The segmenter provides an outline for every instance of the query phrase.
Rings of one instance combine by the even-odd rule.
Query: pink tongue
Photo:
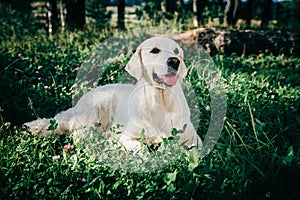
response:
[[[165,84],[166,84],[170,86],[171,86],[175,85],[177,81],[177,77],[172,75],[166,75],[162,76],[163,81],[164,79]]]

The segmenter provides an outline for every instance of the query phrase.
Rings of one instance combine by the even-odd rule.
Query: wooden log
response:
[[[238,55],[247,55],[263,53],[271,53],[275,55],[283,54],[288,55],[293,55],[300,56],[300,33],[295,33],[287,31],[279,30],[271,30],[267,31],[261,30],[225,30],[209,28],[201,28],[185,31],[179,34],[167,34],[166,36],[172,38],[178,42],[182,44],[187,44],[191,45],[197,43],[203,46],[207,51],[208,49],[211,55],[220,54],[230,55],[234,53]]]

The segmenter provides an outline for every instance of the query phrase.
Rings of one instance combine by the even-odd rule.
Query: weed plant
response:
[[[278,56],[262,54],[239,57],[235,55],[228,56],[216,55],[213,60],[222,72],[227,92],[227,115],[224,128],[215,147],[209,155],[199,160],[197,154],[193,148],[189,151],[176,146],[181,153],[172,156],[175,160],[155,170],[147,170],[147,160],[128,154],[112,140],[100,140],[98,131],[92,132],[83,138],[66,135],[26,135],[20,125],[26,121],[39,117],[51,117],[56,113],[71,106],[76,74],[82,61],[105,36],[92,33],[77,33],[57,34],[50,38],[45,35],[33,38],[23,38],[22,40],[1,42],[0,53],[1,66],[0,105],[1,109],[0,118],[0,177],[1,199],[118,199],[122,198],[133,199],[295,199],[300,196],[300,124],[300,80],[300,58],[278,55]],[[124,67],[130,56],[130,49],[124,53],[119,48],[120,53],[107,62],[108,69],[97,84],[92,81],[87,83],[85,87],[92,88],[98,85],[117,82],[124,73]],[[210,113],[210,99],[205,81],[197,80],[194,88],[201,112],[199,134],[203,139],[209,125]],[[158,165],[167,160],[164,156],[174,147],[176,139],[165,141],[155,153],[161,156],[158,164],[151,160],[150,166]],[[117,164],[129,166],[137,170],[133,173],[111,167]],[[112,147],[107,154],[98,154],[105,148]],[[106,155],[114,162],[108,166]],[[145,155],[152,153],[144,147]],[[88,145],[100,145],[95,148]],[[117,134],[116,128],[112,131]],[[190,67],[190,77],[192,72]]]

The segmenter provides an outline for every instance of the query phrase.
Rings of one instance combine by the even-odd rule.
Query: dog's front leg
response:
[[[125,133],[123,133],[120,138],[119,141],[125,148],[128,151],[132,151],[136,152],[137,151],[141,148],[141,143],[131,136]]]
[[[185,132],[181,135],[180,136],[180,140],[179,142],[184,144],[189,147],[195,146],[196,147],[201,148],[202,146],[202,141],[200,137],[198,136],[196,131],[194,127],[190,121],[187,125]]]

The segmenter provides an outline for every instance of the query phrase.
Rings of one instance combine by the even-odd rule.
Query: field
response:
[[[0,51],[0,76],[1,80],[0,89],[0,176],[0,199],[18,199],[22,197],[29,199],[208,199],[297,199],[300,195],[300,81],[300,58],[291,56],[260,53],[241,57],[234,55],[229,56],[217,55],[212,58],[217,68],[221,71],[226,89],[227,108],[224,126],[219,139],[214,148],[206,157],[198,159],[197,152],[182,150],[173,161],[163,167],[159,167],[154,170],[148,170],[146,164],[141,162],[135,155],[127,154],[119,148],[113,149],[108,158],[137,170],[133,172],[124,171],[105,164],[106,155],[93,152],[89,146],[97,144],[89,141],[96,133],[92,133],[90,138],[79,140],[69,135],[27,135],[21,124],[38,117],[49,117],[72,106],[72,98],[75,94],[76,75],[85,59],[108,35],[91,32],[69,32],[50,36],[41,32],[38,37],[12,38],[1,42]],[[88,90],[98,85],[118,82],[124,74],[124,68],[135,45],[125,46],[120,42],[110,47],[111,53],[107,55],[106,67],[101,77],[93,76],[94,70],[84,78],[93,77],[87,82],[82,82],[84,89]],[[186,79],[192,79],[197,101],[201,113],[199,122],[199,135],[204,138],[210,123],[211,101],[205,81],[192,73],[191,61],[188,65],[190,74]],[[153,154],[165,153],[173,143],[168,142]],[[151,161],[151,165],[159,164]]]

